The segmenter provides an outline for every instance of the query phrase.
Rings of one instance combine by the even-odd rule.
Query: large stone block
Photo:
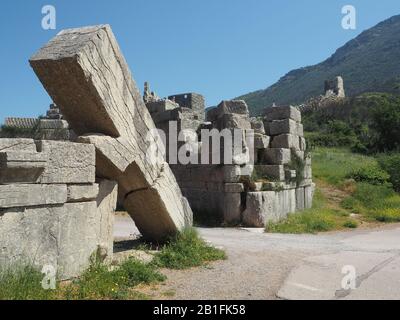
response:
[[[302,187],[298,187],[300,188],[296,188],[296,210],[299,211],[303,211],[305,208],[305,195],[304,188]]]
[[[284,181],[285,179],[285,173],[284,166],[282,165],[255,165],[254,168],[256,175],[260,177],[260,178],[264,178],[269,179],[273,181]]]
[[[232,224],[239,223],[241,219],[242,208],[241,197],[241,193],[226,193],[224,194],[223,195],[223,199],[224,203],[223,212],[224,222],[228,224]]]
[[[284,148],[289,149],[293,148],[297,150],[300,150],[300,139],[297,135],[287,134],[283,134],[274,137],[271,143],[271,147],[274,148]]]
[[[36,266],[41,270],[43,266],[50,265],[55,268],[59,277],[63,280],[79,276],[89,265],[91,255],[98,250],[98,232],[99,220],[97,214],[96,202],[85,202],[83,203],[68,203],[63,205],[32,208],[9,209],[1,212],[0,217],[0,266],[5,267],[24,263]]]
[[[87,185],[68,185],[67,188],[67,201],[70,202],[82,202],[94,200],[96,199],[99,193],[99,185],[97,184],[89,184]]]
[[[283,120],[275,120],[269,123],[269,131],[271,135],[276,136],[274,135],[290,134],[294,135],[303,136],[304,135],[303,130],[303,125],[291,119],[287,119]]]
[[[97,205],[97,219],[98,223],[97,234],[97,239],[101,254],[105,258],[106,262],[111,262],[113,257],[114,229],[114,213],[116,209],[118,194],[118,190],[117,182],[108,180],[100,180],[98,186],[98,193],[96,201]]]
[[[254,149],[265,149],[269,147],[270,141],[270,137],[265,135],[259,134],[254,134]]]
[[[246,208],[242,215],[243,217],[242,219],[245,226],[250,227],[265,227],[267,222],[270,218],[270,215],[276,212],[276,195],[275,191],[265,191],[263,192],[251,192],[247,193],[246,204]]]
[[[301,112],[296,108],[292,106],[276,106],[274,107],[266,108],[265,111],[265,116],[267,121],[291,119],[297,122],[301,122]]]
[[[40,152],[47,154],[48,160],[46,167],[40,178],[40,183],[49,184],[68,183],[66,184],[95,183],[95,151],[94,146],[80,143],[65,142],[57,141],[38,141],[38,147]]]
[[[10,185],[0,185],[0,208],[4,208],[25,207],[43,205],[52,205],[67,203],[67,185],[41,185],[19,184],[12,184]]]
[[[288,164],[291,160],[291,151],[290,149],[278,148],[270,148],[263,151],[263,161],[264,161],[269,164],[275,164],[279,165],[284,164]]]
[[[42,83],[76,134],[86,137],[82,141],[96,145],[96,170],[98,176],[117,181],[124,197],[127,208],[143,235],[158,241],[184,228],[191,219],[191,213],[172,173],[164,160],[151,156],[159,151],[162,143],[151,116],[146,107],[110,27],[105,25],[62,31],[36,54],[31,58],[30,63]]]
[[[252,117],[254,118],[250,118],[251,126],[251,127],[254,131],[254,133],[262,134],[264,135],[266,134],[263,121],[260,119],[256,118]]]
[[[47,154],[43,153],[32,152],[16,151],[9,151],[5,152],[0,152],[0,183],[34,183],[38,181],[40,176],[43,172],[47,164]]]
[[[0,152],[17,151],[21,151],[33,153],[37,151],[36,149],[36,145],[33,139],[13,138],[0,138]]]

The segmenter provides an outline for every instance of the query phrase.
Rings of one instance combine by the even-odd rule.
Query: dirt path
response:
[[[342,266],[353,265],[362,272],[361,279],[366,279],[357,292],[351,295],[345,292],[345,298],[358,297],[367,297],[394,296],[400,298],[400,241],[400,224],[381,225],[377,229],[358,229],[348,232],[323,233],[314,235],[267,234],[261,229],[197,228],[205,240],[217,247],[224,248],[229,259],[209,264],[204,267],[187,270],[161,270],[168,278],[165,283],[139,289],[154,299],[272,299],[282,298],[286,299],[313,298],[334,298],[342,277]],[[116,234],[120,236],[131,236],[138,233],[131,219],[120,214],[116,219]]]

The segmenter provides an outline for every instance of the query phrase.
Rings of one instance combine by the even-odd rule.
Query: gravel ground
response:
[[[252,299],[277,299],[277,295],[292,271],[303,264],[305,260],[322,255],[334,255],[342,252],[387,251],[388,247],[395,245],[395,249],[400,229],[399,223],[372,230],[358,230],[347,232],[328,233],[316,235],[267,234],[258,229],[198,228],[201,235],[205,240],[226,251],[228,259],[224,261],[215,262],[204,267],[187,270],[161,270],[168,277],[167,281],[161,285],[143,288],[144,293],[151,295],[155,299]],[[137,234],[133,223],[126,218],[117,215],[116,222],[116,234],[120,236]],[[377,248],[373,245],[377,240],[382,245]],[[318,272],[324,265],[315,270]]]

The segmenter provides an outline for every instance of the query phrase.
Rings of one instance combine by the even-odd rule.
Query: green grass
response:
[[[0,272],[0,300],[90,300],[137,299],[144,300],[150,298],[137,290],[137,286],[163,282],[167,278],[157,269],[162,268],[183,269],[202,265],[215,260],[226,259],[224,252],[206,244],[198,235],[195,229],[187,229],[170,240],[155,256],[153,262],[145,263],[133,258],[127,259],[118,266],[111,268],[99,262],[94,257],[89,268],[82,274],[80,278],[68,283],[58,284],[55,290],[43,290],[41,283],[44,275],[38,270],[30,266],[9,268]]]
[[[286,220],[276,223],[269,223],[266,227],[266,232],[287,233],[313,233],[350,228],[356,228],[358,224],[357,220],[349,217],[351,213],[361,214],[361,221],[400,222],[400,195],[393,190],[391,184],[387,182],[389,177],[386,172],[381,169],[376,158],[352,153],[349,149],[341,148],[326,148],[318,147],[312,154],[313,177],[317,184],[317,190],[315,194],[312,208],[299,213],[289,215]],[[327,199],[318,188],[318,183],[330,185],[348,195],[339,204]]]
[[[358,183],[356,186],[356,191],[342,202],[342,206],[354,212],[363,214],[364,217],[370,219],[382,222],[400,222],[400,195],[396,193],[389,187],[384,185],[378,186],[365,183]]]
[[[346,228],[352,228],[357,227],[357,222],[353,219],[349,218],[349,214],[344,210],[328,207],[326,199],[321,191],[317,190],[314,197],[313,203],[313,207],[302,212],[289,215],[287,219],[280,222],[267,224],[266,229],[267,232],[276,233],[291,233],[295,234],[306,233],[314,233],[334,230]]]
[[[312,153],[312,159],[313,177],[321,180],[336,186],[341,186],[352,173],[357,172],[363,168],[369,168],[378,166],[378,162],[375,158],[358,154],[351,153],[348,149],[342,148],[324,148],[316,148]]]
[[[159,267],[174,269],[184,269],[203,265],[205,263],[217,260],[221,260],[226,258],[225,252],[221,250],[208,245],[199,236],[195,229],[187,229],[170,240],[170,242],[163,247],[160,253],[156,254],[153,264]]]
[[[165,276],[158,272],[153,265],[144,263],[132,258],[125,261],[115,269],[110,271],[108,267],[103,264],[97,262],[93,263],[85,273],[69,287],[66,294],[68,299],[77,299],[81,300],[94,299],[143,299],[147,298],[132,289],[139,284],[149,284],[165,281]]]
[[[0,300],[47,300],[55,298],[55,292],[51,290],[46,290],[42,288],[41,283],[44,275],[34,268],[34,267],[26,265],[27,266],[14,266],[0,271]]]

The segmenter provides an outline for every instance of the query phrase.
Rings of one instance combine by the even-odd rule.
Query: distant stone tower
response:
[[[337,76],[333,81],[328,81],[330,80],[325,81],[325,95],[326,97],[333,96],[333,95],[338,97],[339,98],[345,98],[344,82],[342,77],[341,76]]]

